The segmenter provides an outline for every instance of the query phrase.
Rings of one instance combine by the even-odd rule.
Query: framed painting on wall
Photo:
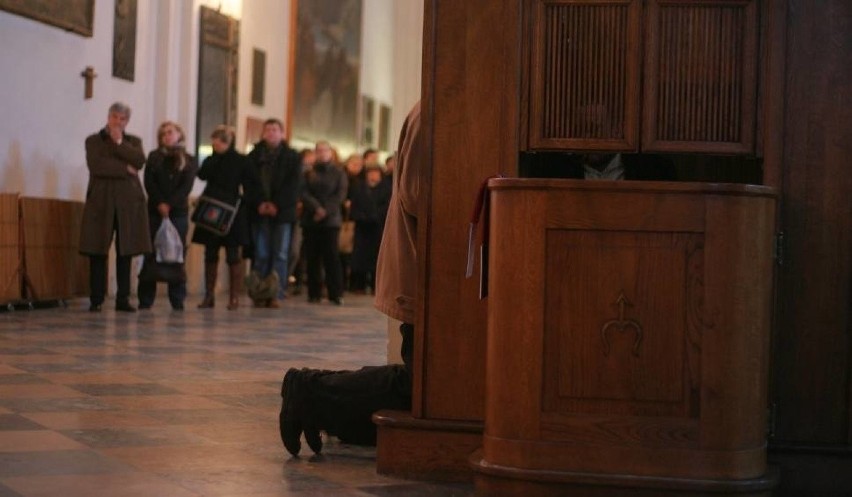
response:
[[[381,104],[379,111],[378,134],[378,149],[385,152],[391,152],[392,142],[390,134],[391,108],[387,105]]]
[[[294,11],[295,26],[293,38],[291,78],[291,92],[289,109],[290,141],[296,146],[312,145],[318,140],[328,140],[332,146],[342,153],[350,153],[356,150],[358,145],[357,125],[358,117],[362,0],[294,0]]]
[[[0,9],[29,18],[88,37],[92,37],[93,31],[94,0],[0,0]]]
[[[375,121],[374,117],[375,113],[375,103],[374,99],[366,95],[362,95],[361,100],[361,130],[360,135],[361,137],[360,144],[362,148],[373,148],[375,145]]]

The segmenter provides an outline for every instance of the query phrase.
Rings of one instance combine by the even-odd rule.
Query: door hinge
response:
[[[774,402],[770,404],[768,410],[767,435],[768,439],[772,439],[775,437],[777,418],[777,403]]]
[[[780,231],[775,234],[774,255],[775,261],[778,266],[783,266],[785,262],[785,231]]]

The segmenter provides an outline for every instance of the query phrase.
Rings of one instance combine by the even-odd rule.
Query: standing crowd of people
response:
[[[109,108],[106,126],[86,139],[86,160],[90,175],[81,229],[80,252],[90,258],[90,312],[101,312],[107,289],[107,258],[114,238],[116,258],[116,311],[136,312],[130,301],[130,276],[132,256],[144,255],[137,291],[139,310],[150,309],[154,304],[158,281],[168,282],[168,296],[172,309],[182,311],[188,293],[183,258],[178,262],[161,260],[156,242],[164,229],[172,229],[183,245],[184,256],[190,223],[196,222],[191,241],[204,246],[204,296],[197,308],[213,309],[221,248],[225,251],[230,286],[227,309],[238,309],[244,282],[255,307],[277,308],[290,291],[300,294],[302,283],[306,280],[308,302],[319,303],[324,297],[333,304],[342,305],[345,291],[363,293],[375,288],[376,262],[391,195],[391,160],[386,171],[378,164],[378,153],[371,149],[342,166],[330,142],[319,141],[313,150],[294,151],[285,140],[283,122],[274,118],[264,121],[262,137],[247,156],[236,151],[234,131],[221,125],[211,133],[212,154],[198,167],[195,157],[186,151],[184,131],[178,123],[166,120],[157,129],[157,147],[146,156],[141,139],[125,132],[132,111],[126,104],[116,103]],[[226,218],[225,229],[209,229],[211,219],[193,217],[189,198],[196,177],[206,182],[201,198],[222,208],[202,210],[216,222]],[[243,260],[250,259],[250,274],[246,277]]]

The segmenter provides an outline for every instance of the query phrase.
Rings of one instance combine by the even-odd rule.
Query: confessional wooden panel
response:
[[[712,0],[697,2],[686,0],[628,0],[612,1],[590,0],[528,0],[526,4],[529,95],[528,123],[521,125],[529,133],[527,145],[532,150],[590,150],[746,154],[755,154],[758,96],[757,70],[761,20],[757,0]]]
[[[754,153],[757,91],[758,37],[759,31],[757,1],[751,0],[717,0],[702,2],[683,0],[649,0],[646,9],[646,27],[642,140],[642,150],[657,152]]]
[[[485,325],[486,302],[478,300],[478,283],[476,279],[464,279],[468,226],[477,191],[484,178],[498,173],[513,174],[518,150],[518,78],[514,77],[519,64],[518,55],[520,6],[518,2],[500,2],[478,0],[461,2],[427,2],[427,8],[434,8],[434,35],[441,39],[430,59],[424,61],[424,76],[423,125],[429,137],[432,156],[431,193],[421,237],[425,262],[422,342],[416,350],[416,357],[422,358],[422,368],[415,380],[421,388],[415,402],[415,415],[430,419],[481,421],[483,417]],[[500,26],[500,37],[494,37],[495,26]]]
[[[551,481],[574,482],[583,474],[618,487],[631,477],[671,478],[698,491],[710,480],[743,489],[766,484],[766,408],[775,198],[772,189],[750,186],[560,180],[492,179],[492,217],[486,408],[482,455],[475,465],[485,475],[500,467],[504,476],[537,481],[545,471]],[[518,260],[526,278],[507,270]]]
[[[531,108],[529,127],[531,132],[530,145],[532,149],[577,148],[611,150],[636,150],[638,134],[640,36],[641,0],[606,2],[567,0],[538,0],[532,3]]]
[[[852,455],[852,293],[852,176],[849,172],[849,159],[852,154],[852,66],[849,62],[852,51],[852,34],[848,21],[852,16],[852,4],[842,0],[823,1],[818,8],[806,1],[789,1],[788,46],[797,48],[788,51],[784,140],[784,200],[780,219],[784,233],[783,260],[779,270],[780,293],[774,374],[774,443],[792,451],[802,445],[803,453],[845,454],[847,466]]]

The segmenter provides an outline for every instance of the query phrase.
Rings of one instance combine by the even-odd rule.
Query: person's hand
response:
[[[128,174],[133,176],[137,175],[137,169],[131,165],[128,164],[126,167]]]
[[[170,208],[169,204],[163,202],[157,205],[157,209],[160,215],[164,218],[168,217],[170,212]]]
[[[108,127],[111,140],[117,144],[122,144],[123,132],[121,128],[117,127]]]
[[[313,218],[314,221],[320,221],[326,217],[327,215],[327,211],[322,207],[318,207],[315,211]]]
[[[273,217],[277,216],[278,212],[278,209],[276,205],[272,202],[268,202],[268,212],[269,216]]]

